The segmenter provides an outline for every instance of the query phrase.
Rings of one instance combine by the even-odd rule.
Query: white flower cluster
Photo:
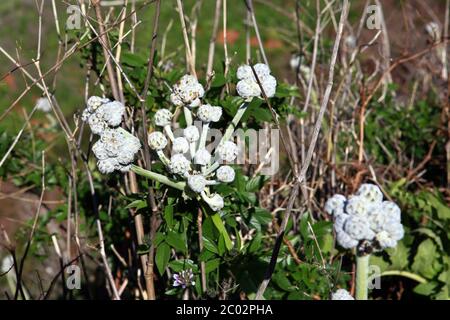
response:
[[[93,145],[92,150],[97,160],[97,165],[100,172],[104,174],[111,173],[116,170],[123,172],[128,172],[137,152],[141,149],[140,140],[125,130],[119,127],[122,121],[122,117],[125,111],[125,106],[121,103],[117,101],[111,101],[108,99],[93,96],[88,99],[87,106],[82,115],[82,120],[88,123],[93,133],[100,135],[100,139]]]
[[[347,290],[343,289],[338,289],[337,291],[332,294],[332,300],[355,300]]]
[[[51,111],[52,109],[51,103],[47,97],[40,97],[36,102],[35,109],[47,113]]]
[[[178,83],[173,86],[172,91],[170,98],[171,101],[174,105],[179,106],[198,107],[201,103],[200,98],[202,98],[204,94],[204,88],[193,75],[184,75],[179,81]]]
[[[88,99],[86,107],[82,114],[82,120],[88,123],[93,133],[100,135],[108,128],[114,127],[118,127],[122,121],[122,117],[125,111],[125,106],[121,103],[117,101],[110,101],[109,99],[93,96]]]
[[[256,78],[255,77],[252,68],[248,65],[243,65],[238,68],[237,72],[237,76],[240,81],[237,83],[236,88],[238,95],[245,99],[249,100],[254,97],[261,97],[262,95],[261,89]],[[269,98],[274,96],[275,94],[277,82],[275,78],[269,73],[271,72],[267,64],[259,63],[252,66],[260,82],[265,94]]]
[[[183,135],[175,138],[170,127],[173,116],[168,109],[160,109],[154,116],[155,125],[163,128],[163,131],[154,131],[148,135],[148,141],[150,148],[154,150],[170,172],[176,178],[187,182],[189,189],[195,193],[208,204],[213,211],[220,211],[224,205],[224,200],[219,194],[210,192],[210,186],[220,183],[231,183],[235,177],[234,169],[227,165],[218,165],[221,160],[232,162],[237,158],[238,148],[236,144],[230,141],[224,141],[217,146],[213,155],[206,148],[206,139],[210,123],[219,121],[222,115],[222,108],[218,106],[212,106],[208,104],[201,104],[200,100],[195,101],[204,95],[203,88],[193,76],[186,75],[174,86],[171,101],[177,106],[188,106],[192,109],[195,105],[199,107],[193,112],[198,120],[202,122],[201,132],[195,125],[189,125],[183,129]],[[170,158],[164,154],[163,150],[171,141]]]
[[[362,246],[376,250],[395,247],[398,241],[403,238],[404,230],[401,221],[401,213],[400,209],[394,202],[388,201],[383,201],[383,195],[378,186],[371,184],[363,184],[354,195],[347,199],[342,195],[336,194],[325,203],[325,211],[334,216],[334,228],[336,232],[338,244],[347,249]]]

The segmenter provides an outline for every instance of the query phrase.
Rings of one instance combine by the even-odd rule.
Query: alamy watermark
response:
[[[368,5],[364,14],[367,18],[366,19],[366,27],[371,30],[377,29],[377,30],[381,29],[381,19],[382,15],[381,8],[377,5]]]

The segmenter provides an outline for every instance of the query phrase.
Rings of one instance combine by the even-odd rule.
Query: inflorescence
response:
[[[330,198],[325,205],[325,211],[334,216],[334,229],[336,233],[338,243],[343,247],[348,249],[357,247],[359,254],[366,252],[379,251],[388,248],[396,247],[397,241],[403,238],[404,232],[403,226],[401,223],[401,212],[399,207],[392,201],[383,201],[383,194],[378,186],[371,184],[363,184],[356,193],[347,199],[344,195],[337,194]]]
[[[87,106],[82,114],[82,120],[88,123],[93,133],[99,135],[100,139],[93,145],[92,150],[97,159],[97,164],[99,171],[105,174],[110,173],[116,170],[123,172],[129,171],[137,153],[141,147],[140,140],[124,129],[120,127],[125,110],[125,106],[121,103],[117,101],[110,101],[109,99],[93,96],[88,99]]]

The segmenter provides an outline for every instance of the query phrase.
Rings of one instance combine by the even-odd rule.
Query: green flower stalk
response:
[[[137,174],[153,180],[162,183],[166,185],[182,191],[186,188],[186,183],[182,181],[178,181],[176,182],[172,180],[161,174],[160,174],[147,170],[135,165],[131,165],[131,171],[135,172]]]
[[[356,259],[356,300],[368,300],[368,271],[370,256],[368,253],[367,255],[357,256]]]

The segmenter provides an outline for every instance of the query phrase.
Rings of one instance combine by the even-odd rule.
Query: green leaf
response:
[[[436,196],[430,193],[427,193],[427,198],[430,203],[432,207],[436,209],[438,217],[441,219],[445,220],[450,219],[450,207],[444,204],[442,200],[441,200]]]
[[[432,278],[441,270],[441,266],[437,260],[438,256],[436,245],[434,243],[431,239],[427,239],[420,244],[417,251],[412,267],[413,271],[422,275],[427,278]]]
[[[188,259],[181,259],[177,260],[174,260],[169,262],[169,267],[175,272],[181,272],[182,270],[193,269],[191,270],[195,273],[198,272],[198,267],[192,260]]]
[[[162,275],[163,275],[170,258],[170,246],[163,242],[158,247],[156,251],[156,255],[155,257],[156,261],[156,265],[161,276]]]
[[[126,206],[125,209],[136,208],[138,210],[147,207],[147,202],[144,200],[135,200]]]
[[[208,273],[218,268],[220,264],[220,260],[221,259],[218,258],[210,260],[205,263],[205,272]]]
[[[125,65],[127,65],[133,67],[141,67],[146,65],[146,59],[140,55],[134,54],[128,51],[123,51],[121,57],[121,62]]]
[[[414,289],[414,292],[418,294],[428,296],[432,294],[435,290],[438,284],[435,282],[428,282],[426,283],[421,284],[417,285]]]
[[[271,223],[272,221],[272,215],[268,210],[258,207],[257,206],[254,210],[254,216],[258,221],[261,225],[267,225]]]
[[[223,237],[224,242],[225,240],[225,245],[228,251],[232,249],[233,247],[232,243],[227,231],[219,214],[217,213],[211,216],[211,217],[214,224],[220,233]]]
[[[218,249],[217,247],[212,241],[205,237],[203,237],[203,244],[205,248],[206,249],[211,252],[218,254]]]
[[[251,192],[256,192],[260,190],[264,185],[265,183],[269,178],[270,177],[260,175],[252,178],[246,183],[246,188],[245,186],[246,191]]]
[[[184,252],[186,251],[186,247],[184,239],[182,234],[177,233],[173,231],[169,231],[167,236],[166,238],[166,242],[175,249],[179,251]]]
[[[259,248],[260,248],[261,244],[261,242],[262,238],[261,233],[257,233],[255,237],[254,238],[250,243],[249,247],[248,248],[248,252],[251,253],[256,253]]]
[[[412,232],[416,232],[421,233],[429,237],[435,241],[438,246],[439,246],[440,250],[444,250],[444,248],[441,240],[437,234],[432,230],[428,228],[423,227],[421,228],[416,229]]]
[[[401,270],[407,267],[408,266],[408,262],[409,250],[405,245],[403,242],[398,242],[397,247],[386,250],[388,253],[390,257],[391,263],[391,268],[393,269],[397,269]]]
[[[166,222],[169,229],[172,229],[174,225],[173,213],[174,209],[172,205],[169,205],[164,208],[164,218]]]
[[[294,290],[295,288],[290,282],[289,280],[284,273],[280,272],[277,272],[273,277],[274,282],[282,289],[289,292]]]

